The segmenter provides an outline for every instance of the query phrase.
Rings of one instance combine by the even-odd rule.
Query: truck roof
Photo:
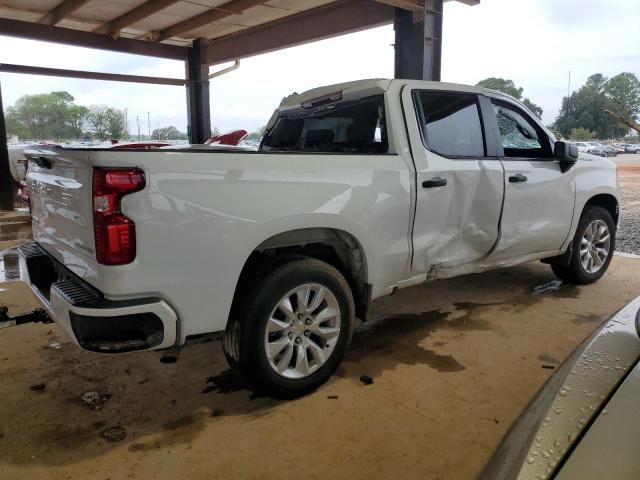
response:
[[[479,87],[461,84],[432,81],[420,81],[404,79],[365,79],[329,85],[316,88],[300,93],[294,93],[284,98],[280,105],[280,109],[285,109],[302,104],[303,102],[341,92],[342,94],[342,99],[351,99],[360,98],[366,96],[385,93],[393,84],[399,83],[418,82],[426,89],[442,90],[483,94],[493,97],[502,97],[512,99],[512,97],[501,92]]]

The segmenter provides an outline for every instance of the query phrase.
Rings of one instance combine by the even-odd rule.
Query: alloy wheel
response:
[[[607,224],[601,220],[593,220],[587,227],[581,240],[580,249],[580,261],[585,271],[591,274],[598,272],[604,265],[610,253],[611,243],[611,236]]]
[[[282,297],[273,310],[267,322],[264,339],[264,345],[266,356],[271,367],[278,374],[289,379],[300,379],[308,377],[324,365],[334,351],[340,335],[341,317],[340,309],[337,299],[329,289],[319,284],[309,283],[298,286]]]

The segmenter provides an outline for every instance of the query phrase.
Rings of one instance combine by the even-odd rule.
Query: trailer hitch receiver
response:
[[[35,309],[31,311],[12,316],[8,316],[8,307],[4,306],[0,306],[0,329],[31,323],[52,323],[51,319],[43,309]]]

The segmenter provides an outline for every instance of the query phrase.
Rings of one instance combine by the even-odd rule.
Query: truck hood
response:
[[[616,169],[616,164],[612,161],[607,158],[598,156],[584,152],[580,152],[578,158],[578,162],[587,162],[592,163],[599,167],[607,169]]]

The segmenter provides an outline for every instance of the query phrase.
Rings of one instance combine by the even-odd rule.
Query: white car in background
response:
[[[588,152],[591,147],[590,145],[584,142],[573,142],[573,144],[577,146],[580,153],[588,153]]]

